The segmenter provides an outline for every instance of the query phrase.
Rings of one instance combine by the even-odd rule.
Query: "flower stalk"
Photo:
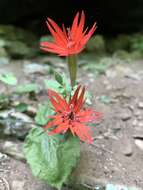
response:
[[[68,68],[70,76],[71,85],[72,89],[74,87],[76,83],[77,71],[77,59],[76,55],[70,55],[72,56],[68,56]]]

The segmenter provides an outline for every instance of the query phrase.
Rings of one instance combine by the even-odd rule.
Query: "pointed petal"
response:
[[[64,46],[65,45],[67,44],[67,39],[66,41],[65,35],[61,29],[52,19],[48,18],[48,20],[47,25],[51,33],[56,40],[58,42],[62,42]]]
[[[45,130],[49,128],[54,126],[53,123],[53,121],[49,121],[47,125],[44,126],[44,128]]]
[[[46,129],[59,125],[63,123],[63,119],[61,115],[59,114],[60,115],[49,116],[49,118],[55,118],[53,120],[49,121],[47,125],[43,127]]]
[[[65,99],[61,98],[61,96],[56,92],[52,90],[48,90],[48,95],[50,99],[55,99],[58,104],[61,108],[61,110],[66,110],[68,107],[68,105]]]
[[[79,17],[79,13],[78,11],[75,17],[71,28],[71,32],[72,34],[76,34],[78,23]]]
[[[50,100],[53,106],[55,111],[57,112],[61,112],[63,109],[59,104],[53,97],[49,97]]]
[[[81,110],[83,111],[78,112],[77,117],[81,123],[85,123],[89,122],[93,123],[101,119],[102,118],[102,114],[99,112],[97,112],[93,110],[89,109],[84,109],[86,110]]]
[[[79,123],[75,123],[73,129],[75,133],[80,139],[80,140],[88,143],[92,143],[92,135],[91,137],[92,133],[92,132],[89,127],[88,127],[84,125]]]
[[[54,134],[65,133],[69,128],[68,122],[65,122],[59,125],[53,130],[48,133],[50,134]]]
[[[86,44],[87,42],[91,37],[95,31],[96,29],[96,23],[94,23],[94,24],[87,34],[86,34],[82,40],[82,44]]]
[[[74,94],[70,101],[69,105],[74,104],[75,105],[77,101],[78,96],[80,88],[81,88],[81,85],[79,85],[74,93]]]
[[[81,16],[78,27],[77,28],[76,34],[74,39],[77,43],[78,40],[81,36],[83,32],[85,21],[85,16],[84,11],[82,11]]]
[[[62,47],[58,46],[56,43],[48,42],[44,42],[46,41],[40,43],[41,48],[42,47],[51,48],[52,49],[56,49],[58,51],[63,50],[61,51],[66,50],[61,46]]]
[[[84,86],[79,97],[77,101],[77,105],[76,103],[74,110],[77,114],[78,110],[79,112],[82,107],[84,103],[85,87]]]
[[[44,52],[45,51],[57,54],[60,56],[68,56],[68,55],[67,51],[64,51],[56,49],[52,49],[45,47],[40,47],[40,50],[41,48]]]

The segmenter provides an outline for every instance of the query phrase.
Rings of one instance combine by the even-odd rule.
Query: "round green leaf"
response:
[[[17,84],[17,80],[15,76],[11,73],[6,73],[8,74],[0,74],[0,81],[1,81],[6,84],[11,85],[16,85]]]

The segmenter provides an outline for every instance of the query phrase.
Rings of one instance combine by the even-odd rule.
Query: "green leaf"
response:
[[[57,134],[52,136],[52,135],[48,136],[46,132],[41,128],[36,127],[31,130],[25,141],[24,147],[24,151],[27,161],[30,166],[32,170],[33,175],[46,182],[50,185],[59,189],[61,189],[62,185],[66,182],[73,169],[76,165],[79,158],[80,154],[79,140],[75,137],[71,136],[65,140],[61,141]]]
[[[27,110],[28,106],[26,103],[19,103],[19,104],[15,106],[16,111],[21,112],[25,112]]]
[[[45,103],[46,104],[39,104],[37,113],[35,117],[35,120],[38,125],[43,125],[47,124],[47,123],[49,120],[48,116],[53,114],[53,113],[52,109],[51,109],[49,104]]]
[[[0,81],[1,81],[6,84],[11,85],[16,85],[17,84],[17,80],[15,76],[11,73],[6,73],[8,74],[0,74]]]
[[[111,98],[109,96],[103,95],[99,97],[99,99],[102,103],[107,104],[109,104],[111,102]]]
[[[63,78],[59,73],[55,72],[55,79],[59,84],[63,85]]]
[[[107,69],[107,65],[105,64],[99,64],[95,65],[95,71],[99,74],[104,74]]]
[[[21,94],[33,92],[37,92],[38,90],[38,85],[36,84],[30,83],[32,84],[26,84],[17,86],[16,91],[16,93]]]
[[[91,96],[90,92],[86,91],[85,96],[86,103],[89,105],[92,105],[91,98],[92,100],[92,94]]]
[[[71,93],[71,87],[68,82],[68,80],[65,75],[61,75],[57,73],[53,72],[55,73],[55,77],[56,81],[54,80],[44,80],[45,86],[47,89],[51,89],[61,94],[65,97]]]
[[[56,91],[59,92],[59,90],[61,87],[61,86],[57,81],[53,80],[49,80],[45,79],[44,82],[45,86],[47,89],[51,89]]]

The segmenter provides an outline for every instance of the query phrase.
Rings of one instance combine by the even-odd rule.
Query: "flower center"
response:
[[[68,117],[70,120],[74,120],[75,117],[73,112],[70,112],[68,116]]]

